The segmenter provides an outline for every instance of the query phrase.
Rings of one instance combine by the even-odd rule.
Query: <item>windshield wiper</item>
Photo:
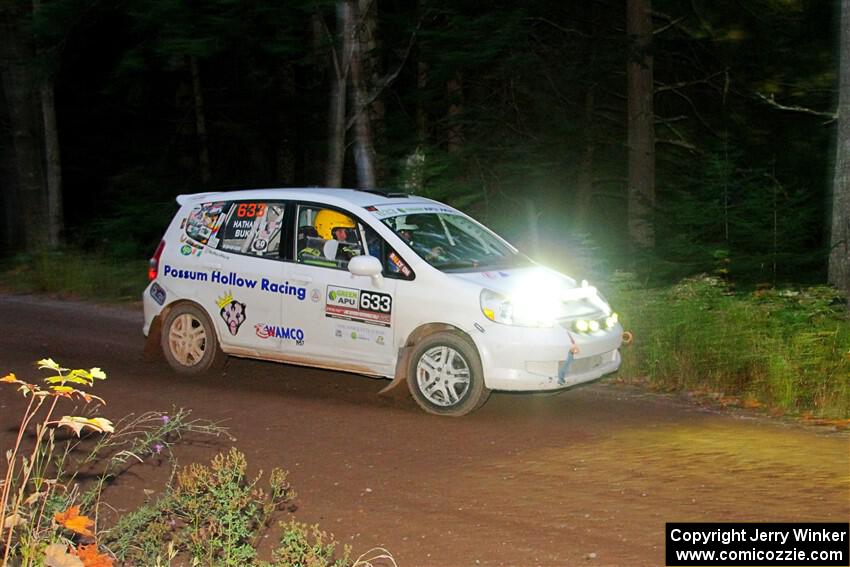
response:
[[[477,268],[480,264],[476,261],[462,260],[436,264],[433,266],[440,270],[449,269],[472,268]]]

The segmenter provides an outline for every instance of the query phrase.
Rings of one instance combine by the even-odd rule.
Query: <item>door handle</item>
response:
[[[293,274],[293,276],[289,279],[295,283],[308,284],[312,283],[313,279],[312,277],[304,274]]]

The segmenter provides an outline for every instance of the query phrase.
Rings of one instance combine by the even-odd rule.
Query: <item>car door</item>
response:
[[[275,353],[279,346],[266,335],[266,328],[281,325],[285,285],[284,264],[280,255],[285,229],[285,203],[272,201],[252,200],[230,202],[223,222],[218,230],[209,238],[208,247],[201,252],[201,261],[209,272],[207,295],[221,342],[226,351],[236,354]]]
[[[397,351],[394,345],[394,306],[396,279],[382,276],[378,282],[367,276],[355,276],[347,270],[349,258],[366,252],[380,258],[383,253],[383,244],[373,229],[350,212],[318,204],[302,203],[297,206],[295,248],[292,262],[287,264],[289,285],[297,286],[309,298],[301,302],[289,302],[284,305],[284,315],[293,332],[304,333],[303,343],[283,345],[291,354],[309,359],[310,363],[390,375],[394,367]]]

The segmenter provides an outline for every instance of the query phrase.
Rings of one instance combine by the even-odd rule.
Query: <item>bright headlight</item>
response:
[[[510,301],[504,296],[495,292],[484,289],[480,295],[480,303],[483,314],[490,320],[495,322],[509,325],[513,323],[513,307]]]
[[[487,289],[481,291],[480,299],[482,313],[490,320],[503,324],[532,327],[548,327],[554,324],[554,318],[558,308],[558,301],[550,295],[544,294],[518,293],[510,298]]]

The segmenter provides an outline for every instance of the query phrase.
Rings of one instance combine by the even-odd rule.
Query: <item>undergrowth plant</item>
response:
[[[7,565],[14,553],[18,555],[23,566],[37,563],[40,552],[61,556],[64,552],[55,545],[66,546],[67,541],[56,541],[63,537],[57,525],[83,536],[93,535],[89,528],[94,523],[84,516],[80,516],[78,507],[70,506],[74,493],[51,468],[56,460],[55,428],[68,427],[79,436],[85,428],[101,433],[110,433],[115,429],[107,418],[64,415],[57,420],[54,416],[59,401],[64,398],[82,402],[87,405],[94,401],[104,401],[81,388],[92,388],[96,380],[105,380],[106,374],[99,368],[69,370],[62,367],[50,358],[39,360],[37,368],[50,371],[51,375],[44,379],[46,387],[20,380],[13,374],[5,375],[0,381],[15,386],[28,401],[13,447],[6,454],[6,470],[0,495],[0,532],[3,536],[3,566]],[[25,436],[33,425],[35,437],[30,450],[25,449]],[[48,523],[49,513],[59,506],[69,506],[65,511],[53,513],[54,523]],[[82,552],[78,546],[74,553]]]
[[[823,286],[794,290],[761,289],[748,293],[735,292],[723,278],[708,276],[689,278],[670,288],[647,289],[637,284],[635,278],[627,274],[620,274],[614,279],[617,289],[614,303],[620,311],[623,323],[635,336],[634,346],[624,350],[623,374],[629,379],[645,381],[661,389],[701,392],[750,400],[751,405],[766,405],[779,411],[843,419],[850,418],[850,326],[844,302],[834,288]]]
[[[96,405],[105,405],[105,400],[86,391],[107,375],[98,368],[69,370],[48,358],[37,361],[38,368],[50,372],[43,386],[25,381],[12,374],[0,378],[0,382],[17,388],[27,401],[13,447],[6,452],[6,469],[0,491],[0,567],[111,567],[115,564],[157,567],[184,565],[211,567],[366,567],[396,564],[390,552],[376,547],[352,561],[350,547],[340,547],[329,533],[294,521],[280,522],[281,536],[270,563],[258,557],[258,543],[267,532],[274,513],[282,511],[296,497],[284,470],[275,467],[264,484],[262,472],[250,477],[245,456],[234,448],[213,458],[209,465],[193,464],[178,470],[170,448],[189,432],[231,437],[217,424],[190,418],[190,411],[176,408],[169,413],[148,412],[126,417],[114,423],[104,417],[92,417]],[[108,530],[98,518],[105,486],[133,466],[162,455],[172,463],[174,474],[160,497],[118,517]],[[60,401],[83,403],[76,415],[56,416]],[[56,431],[67,427],[74,435],[64,437]]]
[[[216,567],[365,567],[396,564],[391,554],[383,548],[375,548],[352,560],[350,546],[341,547],[332,536],[315,525],[310,526],[291,519],[277,524],[281,532],[278,545],[272,552],[272,562],[264,561],[258,556],[258,542],[267,533],[273,513],[281,511],[295,498],[295,493],[287,479],[287,472],[277,467],[272,471],[265,486],[261,486],[262,472],[249,477],[245,455],[233,448],[214,457],[209,465],[193,464],[183,468],[176,476],[175,482],[156,500],[143,505],[133,512],[123,515],[104,536],[104,543],[124,565],[194,565]]]
[[[16,256],[0,266],[0,285],[21,293],[46,293],[83,298],[112,301],[125,301],[138,298],[138,290],[146,286],[146,260],[130,260],[71,249]]]
[[[0,492],[0,565],[63,567],[107,567],[112,565],[111,555],[100,544],[97,523],[101,495],[106,483],[146,458],[163,453],[168,457],[171,445],[188,431],[218,435],[226,433],[216,424],[189,418],[190,411],[177,409],[168,414],[149,412],[137,417],[131,415],[114,424],[104,417],[91,417],[96,406],[105,404],[105,400],[86,391],[107,377],[100,368],[70,370],[48,358],[38,361],[37,367],[50,373],[44,380],[45,386],[25,381],[12,374],[0,378],[0,382],[16,388],[27,400],[14,444],[6,453],[6,466]],[[75,415],[56,416],[62,400],[82,405]],[[77,476],[83,467],[95,467],[90,474],[94,481],[81,482]],[[68,428],[75,436],[64,436],[56,431],[60,428]]]
[[[287,480],[287,473],[281,469],[271,471],[266,488],[260,485],[262,472],[252,478],[247,475],[247,462],[243,454],[232,448],[229,452],[217,455],[209,465],[192,464],[182,469],[176,476],[175,482],[157,501],[147,503],[132,513],[124,515],[107,536],[107,544],[121,561],[127,561],[136,565],[153,565],[166,549],[187,556],[193,564],[204,565],[239,566],[256,564],[258,539],[267,526],[272,513],[291,501],[295,494]]]

